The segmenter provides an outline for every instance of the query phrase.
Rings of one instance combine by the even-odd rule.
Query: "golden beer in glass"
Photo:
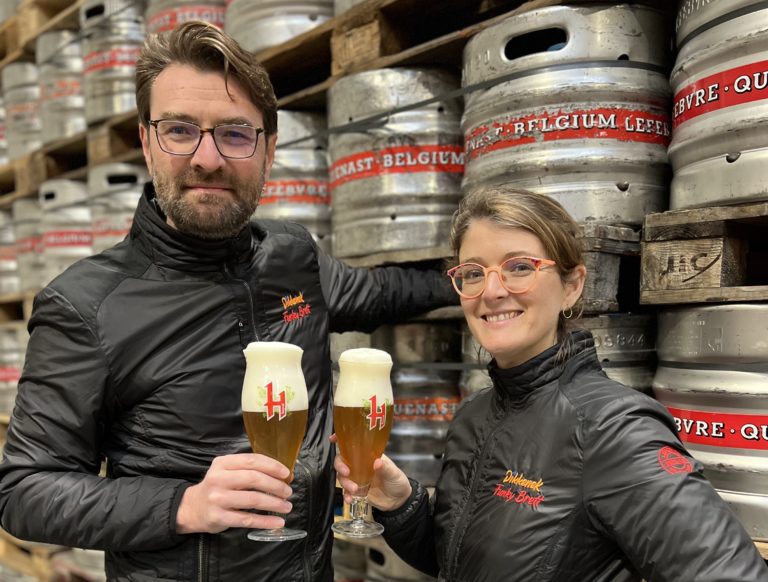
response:
[[[308,399],[306,385],[301,366],[302,349],[296,345],[280,342],[252,342],[245,348],[246,368],[242,393],[242,407],[244,424],[253,452],[274,458],[290,469],[290,476],[285,480],[288,484],[293,478],[293,470],[305,433],[308,415]],[[286,528],[250,531],[247,538],[257,541],[283,541],[301,539],[307,535],[306,531]]]
[[[334,423],[340,455],[350,470],[350,477],[360,488],[351,505],[351,520],[337,522],[332,527],[334,532],[351,537],[371,537],[382,534],[384,527],[375,522],[365,521],[368,507],[367,494],[373,475],[373,462],[384,453],[392,427],[393,417],[393,396],[390,378],[392,360],[389,354],[380,350],[365,348],[345,350],[339,358],[340,374],[334,397]]]

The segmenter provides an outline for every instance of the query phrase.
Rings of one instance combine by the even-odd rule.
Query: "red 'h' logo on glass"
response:
[[[267,395],[267,400],[265,404],[267,415],[267,420],[271,420],[278,413],[278,421],[282,420],[286,415],[286,395],[285,391],[281,391],[278,398],[276,400],[275,397],[272,381],[266,385]]]
[[[386,401],[377,406],[377,396],[373,395],[370,399],[371,406],[371,410],[367,417],[369,421],[369,430],[373,430],[377,424],[379,425],[378,430],[382,430],[384,428],[386,419]]]

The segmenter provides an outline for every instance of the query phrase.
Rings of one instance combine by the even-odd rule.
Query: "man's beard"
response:
[[[257,181],[248,182],[219,170],[210,174],[204,174],[190,167],[174,179],[157,174],[152,178],[155,189],[157,202],[161,210],[180,232],[202,239],[215,240],[236,237],[248,223],[258,205],[264,185],[265,164]],[[198,195],[193,204],[183,187],[193,184],[198,185],[212,184],[225,185],[230,189],[231,196],[212,193]]]

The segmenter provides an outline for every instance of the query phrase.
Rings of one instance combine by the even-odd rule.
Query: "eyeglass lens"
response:
[[[213,129],[213,139],[220,153],[224,156],[234,158],[246,158],[252,156],[255,150],[259,134],[259,129],[253,127],[241,125],[219,125]],[[157,122],[156,127],[159,143],[166,152],[179,155],[188,155],[193,153],[197,148],[201,140],[202,130],[195,124],[170,120],[162,120]]]
[[[526,258],[511,258],[500,265],[499,270],[503,285],[511,292],[524,292],[530,287],[538,269],[535,262]],[[469,295],[480,294],[484,288],[487,276],[485,269],[479,265],[468,264],[460,266],[454,273],[454,281],[460,292]]]

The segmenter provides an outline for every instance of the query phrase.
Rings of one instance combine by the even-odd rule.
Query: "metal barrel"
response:
[[[8,211],[0,211],[0,294],[7,294],[18,293],[20,289],[20,283],[18,271],[16,243],[11,213]]]
[[[0,97],[0,165],[4,165],[8,163],[8,154],[7,133],[6,114],[4,98]]]
[[[449,236],[451,218],[461,196],[460,182],[464,164],[459,123],[462,107],[458,98],[439,100],[414,109],[386,114],[393,110],[417,104],[457,89],[460,82],[453,74],[439,69],[417,68],[374,69],[340,78],[328,92],[329,127],[335,128],[378,115],[385,116],[371,123],[330,134],[330,182],[334,255],[341,257],[432,247],[444,244]]]
[[[0,413],[10,414],[15,403],[18,381],[21,375],[28,336],[26,330],[23,326],[0,327]]]
[[[333,0],[234,0],[228,5],[225,18],[225,31],[247,50],[255,52],[283,43],[309,30],[333,17]]]
[[[463,82],[465,88],[488,82],[490,86],[467,93],[462,124],[465,141],[466,162],[463,189],[468,192],[486,184],[509,184],[546,194],[560,202],[577,221],[640,224],[647,213],[666,210],[669,176],[666,151],[670,133],[669,105],[670,89],[666,74],[668,36],[665,15],[649,7],[624,5],[557,6],[535,10],[512,17],[475,35],[464,47]]]
[[[84,60],[84,89],[86,105],[86,119],[89,124],[136,109],[135,90],[135,77],[136,63],[144,42],[143,3],[126,0],[86,0],[80,10],[81,26],[86,37],[83,48]]]
[[[331,252],[330,237],[331,232],[330,199],[328,191],[328,164],[327,141],[325,137],[309,138],[326,129],[326,119],[324,115],[317,113],[290,111],[278,111],[278,142],[274,161],[269,179],[265,184],[264,191],[254,217],[290,221],[299,223],[306,227],[321,247],[327,252]],[[281,143],[289,144],[281,148]]]
[[[613,313],[583,318],[576,322],[578,326],[590,331],[593,336],[598,357],[602,367],[608,377],[628,387],[650,394],[656,363],[656,326],[655,315],[630,314],[626,313]]]
[[[42,229],[42,211],[38,199],[23,198],[12,202],[12,213],[14,232],[16,243],[17,266],[21,291],[40,290],[47,282],[45,276]]]
[[[366,0],[334,0],[334,14],[339,15],[345,12],[354,6],[360,4]]]
[[[129,233],[135,211],[145,183],[151,179],[145,166],[122,163],[110,163],[95,166],[89,170],[87,184],[92,230],[92,252],[97,253],[112,247],[123,240]]]
[[[204,21],[215,25],[220,28],[224,27],[226,7],[225,0],[192,1],[186,0],[149,0],[145,14],[147,34],[161,33],[174,29],[179,25],[189,21]]]
[[[1,75],[6,114],[6,121],[8,157],[12,160],[18,159],[31,152],[40,148],[42,144],[40,106],[40,92],[38,72],[38,67],[31,63],[16,62],[6,65],[2,70]]]
[[[753,538],[764,539],[768,536],[768,390],[768,343],[765,338],[768,327],[768,303],[734,304],[665,309],[659,312],[657,348],[659,361],[653,384],[654,394],[669,410],[675,419],[680,437],[691,454],[704,464],[706,476],[735,513]]]
[[[768,117],[768,60],[765,55],[768,50],[768,4],[761,0],[731,0],[727,2],[703,2],[699,0],[685,0],[680,6],[677,23],[678,55],[670,78],[674,91],[672,140],[668,151],[673,170],[670,203],[672,209],[740,203],[768,199],[768,177],[764,170],[768,157],[768,138],[765,131],[765,121]]]
[[[78,34],[71,30],[57,30],[41,34],[36,40],[36,58],[39,70],[41,126],[43,143],[48,143],[84,132],[87,126],[85,116],[85,99],[82,85],[83,75],[83,61],[81,53],[81,44]]]
[[[43,238],[44,270],[43,278],[46,284],[60,274],[75,262],[92,255],[92,236],[91,215],[88,203],[88,190],[85,183],[62,179],[44,181],[39,188],[39,199],[42,211],[41,227]]]
[[[481,391],[491,387],[492,383],[487,370],[487,365],[490,361],[491,357],[475,339],[468,327],[465,323],[462,327],[462,361],[465,366],[461,373],[459,384],[460,394],[462,399]]]
[[[0,24],[4,22],[14,15],[21,0],[0,0]]]
[[[394,400],[394,422],[386,453],[405,473],[426,486],[434,486],[440,473],[447,430],[460,401],[458,385],[459,375],[460,333],[453,322],[441,323],[415,323],[379,327],[371,336],[371,346],[389,352],[393,359],[392,381]]]

